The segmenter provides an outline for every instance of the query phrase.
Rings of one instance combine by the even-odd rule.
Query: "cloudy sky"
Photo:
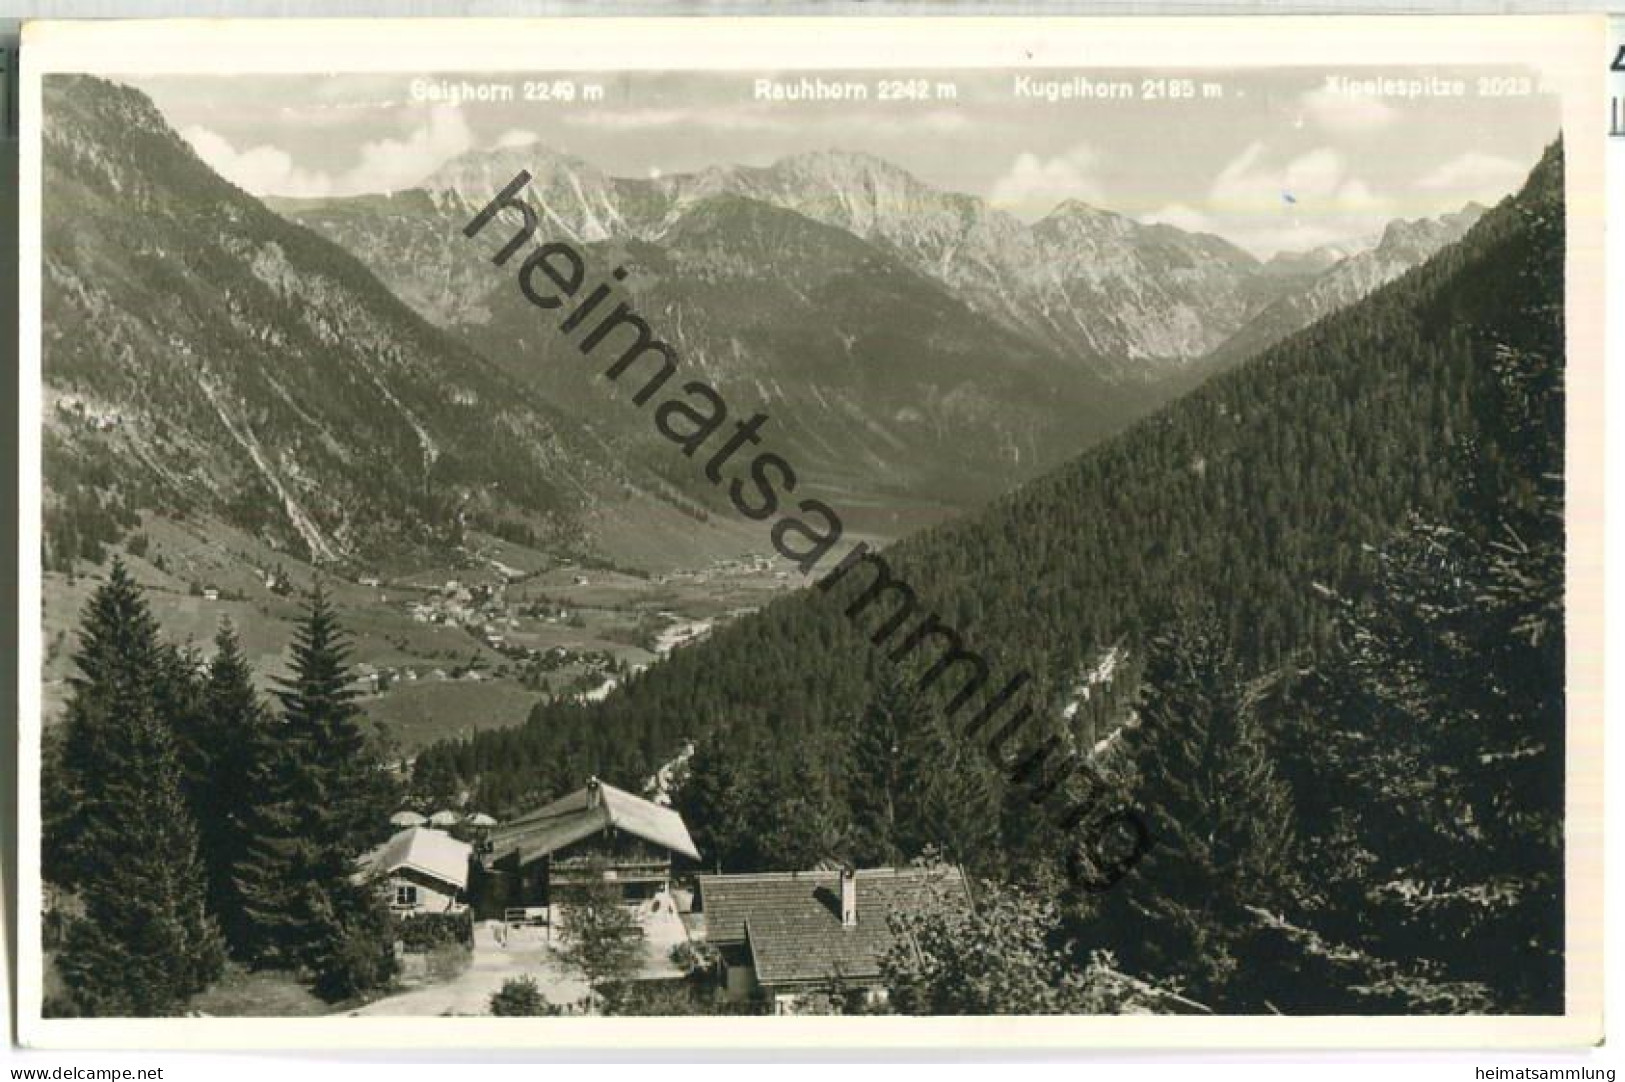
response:
[[[1326,89],[1326,70],[1163,72],[1094,70],[1088,79],[1132,83],[1135,99],[1047,101],[1019,97],[1009,72],[909,73],[933,86],[933,101],[774,102],[754,100],[757,78],[795,81],[801,73],[518,73],[513,75],[149,76],[125,79],[147,92],[205,160],[242,187],[259,195],[339,195],[409,188],[457,154],[503,145],[542,144],[578,155],[614,175],[647,176],[735,163],[763,165],[790,154],[823,148],[868,152],[887,158],[937,187],[976,194],[1027,220],[1037,220],[1064,199],[1077,199],[1139,218],[1218,233],[1260,256],[1366,237],[1393,218],[1442,214],[1472,200],[1490,203],[1514,189],[1558,130],[1558,101],[1550,96],[1479,97],[1476,78],[1496,72],[1432,70],[1423,75],[1465,79],[1466,96],[1412,99],[1347,96]],[[1222,97],[1180,101],[1140,99],[1142,80],[1165,75],[1218,85]],[[525,100],[526,82],[602,85],[602,100],[569,102]],[[511,101],[448,100],[444,95],[486,83],[514,87]],[[1416,77],[1412,70],[1350,69],[1343,75]],[[873,73],[819,72],[825,81],[874,81]],[[952,101],[935,97],[935,84],[952,81],[958,93]],[[1028,72],[1037,81],[1071,76],[1072,72]]]

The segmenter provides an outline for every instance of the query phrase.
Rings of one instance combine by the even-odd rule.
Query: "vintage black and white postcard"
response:
[[[40,1046],[812,1046],[1575,1045],[1601,1039],[1601,325],[1602,21],[1593,19],[825,20],[32,24],[22,49],[22,1005],[25,1039]]]

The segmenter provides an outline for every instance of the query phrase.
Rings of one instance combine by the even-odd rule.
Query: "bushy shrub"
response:
[[[330,952],[322,960],[315,974],[314,991],[324,999],[334,1002],[386,987],[399,973],[399,963],[395,953],[395,932],[392,919],[381,906],[364,908],[349,921]]]
[[[523,1017],[556,1016],[561,1013],[560,1009],[549,1002],[542,994],[534,978],[527,976],[507,980],[498,992],[492,994],[490,1001],[490,1013],[495,1016]]]
[[[473,921],[471,912],[466,910],[460,913],[430,913],[408,916],[399,922],[399,934],[404,950],[411,953],[427,953],[442,945],[472,946],[473,934]]]
[[[721,958],[716,947],[705,941],[693,942],[685,940],[673,946],[669,954],[670,962],[689,976],[714,973]]]
[[[461,945],[446,943],[435,947],[428,951],[426,961],[426,974],[429,980],[436,982],[450,981],[462,973],[469,966],[471,959],[470,951]]]
[[[698,995],[694,986],[686,982],[622,982],[606,992],[604,999],[604,1014],[625,1016],[677,1016],[700,1015],[710,1013],[702,996]]]

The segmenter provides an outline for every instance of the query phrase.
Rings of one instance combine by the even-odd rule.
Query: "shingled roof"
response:
[[[440,831],[424,827],[409,827],[396,833],[387,841],[360,858],[361,875],[389,875],[403,868],[415,870],[461,890],[467,886],[469,856],[473,847]]]
[[[841,923],[840,871],[822,871],[698,876],[700,904],[705,915],[707,940],[718,946],[749,944],[758,983],[772,986],[838,979],[862,981],[879,977],[881,961],[897,940],[889,922],[892,913],[922,910],[937,899],[950,906],[971,907],[971,895],[963,872],[956,867],[859,869],[855,876],[857,922],[849,928]]]
[[[499,860],[516,853],[522,865],[611,827],[697,861],[699,854],[679,813],[595,780],[584,787],[541,808],[495,827],[489,835],[491,860]]]

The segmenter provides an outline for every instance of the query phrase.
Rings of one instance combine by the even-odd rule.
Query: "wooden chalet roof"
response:
[[[489,860],[499,860],[516,853],[522,865],[612,827],[678,854],[699,860],[699,854],[679,813],[599,781],[596,804],[587,786],[536,810],[491,829]]]
[[[387,841],[361,858],[361,875],[389,875],[403,868],[412,869],[461,890],[467,886],[469,858],[473,847],[438,830],[415,826],[400,830]]]
[[[880,963],[896,941],[889,919],[893,913],[920,910],[940,898],[941,904],[971,906],[971,895],[963,872],[955,867],[859,869],[856,873],[857,925],[846,928],[841,922],[840,871],[822,871],[698,876],[700,901],[705,916],[707,941],[719,946],[749,945],[759,983],[766,985],[824,982],[837,978],[864,981],[880,976]]]

